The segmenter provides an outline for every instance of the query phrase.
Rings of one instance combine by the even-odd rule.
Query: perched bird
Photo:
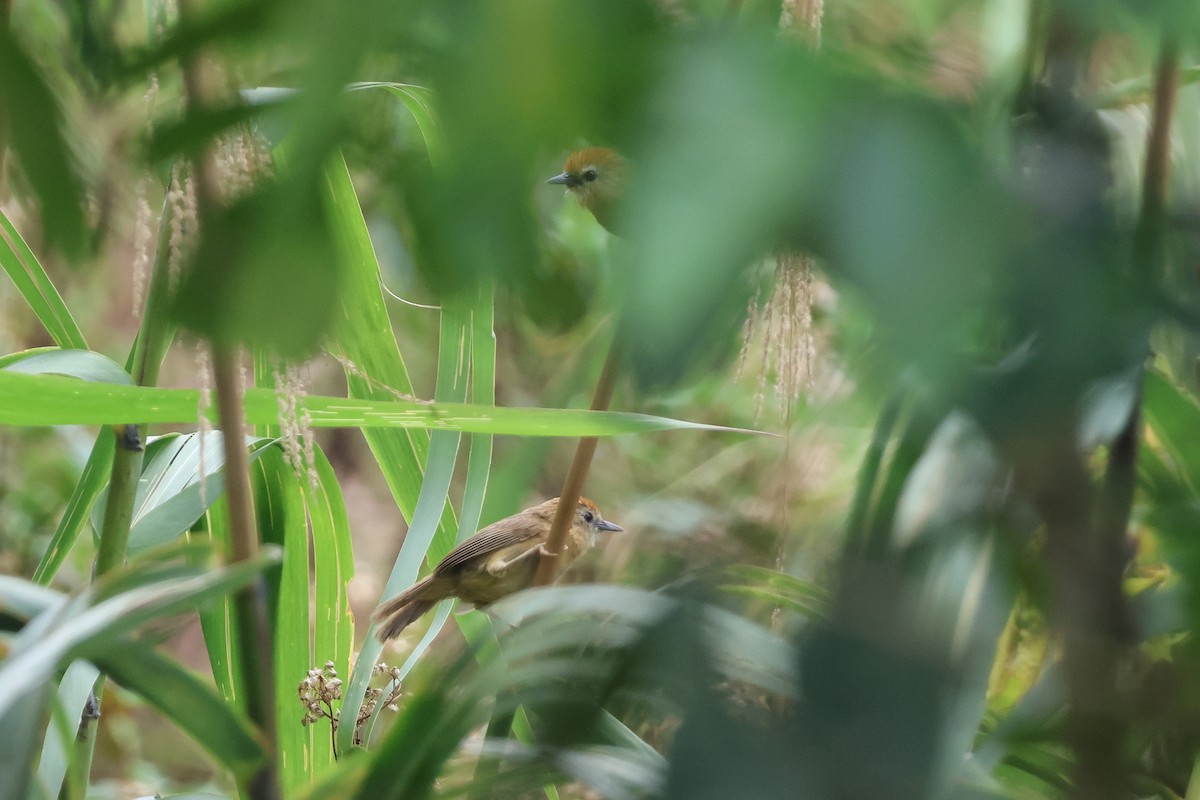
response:
[[[615,233],[616,211],[617,204],[625,191],[630,172],[628,162],[613,150],[599,147],[590,147],[571,153],[566,159],[563,172],[549,179],[547,183],[565,185],[569,194],[573,195],[580,205],[589,211],[603,227],[611,233]]]
[[[485,527],[455,547],[434,569],[430,575],[378,607],[371,618],[379,624],[377,636],[381,642],[392,638],[442,600],[456,597],[482,608],[531,584],[541,555],[548,552],[545,547],[559,499],[554,498]],[[624,530],[621,526],[603,519],[592,501],[581,497],[557,563],[559,574],[594,544],[596,532]]]

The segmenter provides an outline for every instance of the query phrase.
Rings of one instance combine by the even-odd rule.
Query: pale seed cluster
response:
[[[307,726],[323,718],[328,718],[335,733],[339,723],[339,712],[334,710],[333,704],[342,700],[342,684],[332,661],[327,661],[321,669],[310,669],[298,686],[298,696],[305,709],[301,724]],[[390,667],[383,663],[376,663],[372,669],[372,677],[385,676],[390,682],[383,688],[368,688],[358,714],[355,725],[354,744],[362,745],[362,729],[380,703],[389,711],[396,711],[401,692],[401,670],[397,667]]]
[[[767,375],[774,364],[776,402],[781,415],[790,419],[789,411],[804,391],[811,394],[814,385],[813,370],[815,343],[812,326],[813,286],[813,264],[810,256],[785,250],[776,256],[774,289],[765,306],[760,309],[757,296],[751,301],[743,331],[743,340],[737,373],[740,378],[756,334],[761,331],[763,342],[756,400],[755,419],[760,416],[765,394]],[[820,46],[824,0],[782,0],[780,30],[783,36],[799,36],[814,50]]]
[[[319,483],[315,465],[315,448],[312,435],[312,418],[308,410],[303,407],[306,390],[298,368],[294,365],[288,365],[283,369],[274,371],[278,412],[281,429],[281,442],[286,462],[297,476],[306,475],[311,485],[315,487]]]
[[[168,278],[172,289],[178,286],[184,263],[190,256],[195,246],[198,236],[198,214],[194,180],[191,174],[191,169],[184,160],[178,160],[173,166],[167,196],[167,203],[169,214],[168,257]]]
[[[140,317],[144,301],[151,260],[151,245],[155,236],[153,214],[147,199],[149,184],[149,180],[144,177],[137,182],[134,234],[133,284],[132,289],[133,301],[132,305],[135,318]],[[151,73],[149,86],[144,96],[146,110],[147,135],[153,133],[153,110],[159,87],[156,73]]]
[[[227,204],[249,192],[263,180],[273,175],[273,163],[266,146],[249,128],[241,128],[219,139],[214,149],[214,166],[218,177],[217,188],[221,202]]]
[[[737,376],[740,380],[755,339],[762,336],[762,346],[755,414],[756,419],[760,416],[766,392],[767,374],[773,370],[776,401],[782,416],[806,392],[811,392],[814,382],[815,343],[812,320],[813,290],[813,263],[809,256],[789,252],[778,255],[776,262],[774,290],[764,306],[759,306],[758,297],[751,300],[744,326]]]
[[[332,661],[327,661],[321,669],[310,669],[298,687],[299,698],[306,710],[301,722],[302,726],[307,726],[324,717],[329,718],[336,729],[337,713],[333,709],[333,703],[342,699],[342,682],[338,677]]]
[[[366,691],[363,703],[359,710],[356,722],[354,740],[355,746],[362,746],[364,742],[362,734],[365,723],[371,718],[376,707],[380,704],[389,711],[394,712],[398,710],[397,702],[401,695],[401,671],[399,667],[390,667],[383,663],[376,663],[372,669],[372,677],[383,676],[388,677],[389,683],[380,688],[370,688]]]
[[[820,45],[821,27],[824,4],[824,0],[783,0],[780,21],[780,28],[783,33],[802,36],[814,49]]]
[[[138,182],[134,228],[134,250],[132,294],[132,307],[135,319],[140,318],[145,299],[150,263],[150,244],[153,239],[152,223],[153,215],[146,197],[148,182],[144,179]]]
[[[202,341],[195,344],[195,366],[199,385],[198,402],[198,418],[197,435],[199,439],[199,455],[198,464],[200,499],[202,507],[206,505],[206,444],[213,427],[208,415],[213,403],[212,396],[213,382],[208,348]]]
[[[397,667],[390,667],[386,664],[381,662],[374,665],[372,669],[372,677],[382,676],[387,678],[389,683],[383,687],[375,688],[369,688],[366,693],[365,700],[359,714],[359,726],[370,717],[378,703],[382,703],[387,710],[395,712],[399,709],[396,704],[401,695],[401,669]]]

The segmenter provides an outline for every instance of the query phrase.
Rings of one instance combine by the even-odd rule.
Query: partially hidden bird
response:
[[[382,643],[394,637],[443,599],[458,598],[483,608],[506,596],[531,585],[541,554],[549,554],[546,545],[559,498],[554,498],[487,526],[459,544],[444,557],[427,577],[377,607],[371,619],[378,624],[376,635]],[[556,565],[556,577],[595,543],[597,533],[623,530],[622,526],[604,519],[593,502],[581,497]]]
[[[563,185],[582,207],[589,211],[603,227],[611,233],[616,233],[617,206],[625,191],[630,174],[629,162],[613,150],[601,147],[588,147],[570,154],[565,161],[563,172],[549,179],[546,183]]]

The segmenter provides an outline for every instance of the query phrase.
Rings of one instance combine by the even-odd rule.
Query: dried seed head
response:
[[[312,419],[310,414],[303,406],[306,390],[298,368],[292,364],[274,371],[277,403],[285,461],[297,476],[306,475],[311,485],[317,487],[318,477],[315,466],[315,448],[312,435]]]
[[[198,461],[199,490],[202,507],[206,505],[207,489],[206,446],[213,428],[208,416],[213,404],[212,393],[213,380],[207,344],[198,341],[195,346],[195,363],[197,382],[199,386],[197,435],[199,440]]]
[[[776,259],[774,288],[766,303],[760,306],[756,297],[751,303],[743,333],[742,351],[737,376],[741,377],[754,340],[761,335],[762,341],[756,396],[755,418],[759,418],[766,393],[768,373],[773,372],[775,397],[780,413],[786,415],[787,410],[804,394],[812,391],[815,348],[812,323],[813,277],[811,257],[792,253],[782,253]]]
[[[821,28],[824,0],[783,0],[780,21],[780,29],[783,34],[797,36],[805,40],[811,46],[815,48],[820,46]]]
[[[182,273],[183,265],[190,256],[196,244],[198,225],[196,193],[190,167],[181,160],[176,162],[172,169],[170,184],[167,194],[167,204],[170,217],[168,243],[168,278],[172,290],[177,286]]]
[[[228,204],[249,192],[273,174],[273,164],[265,143],[249,128],[243,127],[221,138],[214,147],[213,158],[219,192],[219,201]]]

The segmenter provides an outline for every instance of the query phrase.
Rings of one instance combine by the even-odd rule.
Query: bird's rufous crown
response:
[[[604,166],[619,160],[619,156],[613,151],[607,148],[599,147],[588,147],[571,153],[565,161],[564,168],[566,172],[574,175],[581,172],[590,166]]]

